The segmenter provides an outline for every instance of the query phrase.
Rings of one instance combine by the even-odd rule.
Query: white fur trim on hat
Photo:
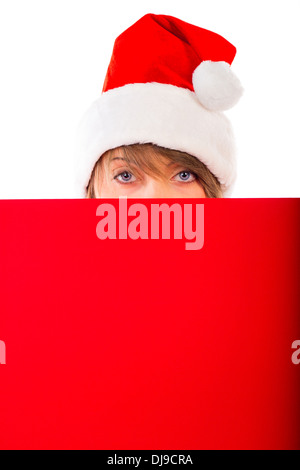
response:
[[[231,108],[238,102],[243,92],[242,86],[239,80],[232,70],[227,62],[221,61],[215,62],[206,60],[200,63],[200,65],[194,71],[192,79],[195,92],[201,104],[209,110],[216,111],[223,111]]]
[[[186,89],[167,84],[153,83],[137,83],[110,90],[102,94],[100,98],[94,102],[83,118],[79,128],[77,150],[76,176],[78,197],[84,197],[87,184],[96,161],[108,150],[124,145],[150,143],[188,153],[202,161],[219,180],[225,193],[229,194],[236,175],[236,167],[234,139],[231,125],[228,119],[220,112],[209,111],[200,104],[195,93]]]

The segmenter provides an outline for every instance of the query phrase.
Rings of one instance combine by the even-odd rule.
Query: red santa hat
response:
[[[220,181],[225,195],[229,194],[236,175],[235,147],[231,124],[222,112],[236,104],[243,91],[242,86],[230,67],[236,53],[236,48],[220,35],[170,16],[147,14],[126,30],[116,39],[101,96],[92,105],[83,118],[79,129],[78,156],[76,172],[80,195],[84,195],[94,165],[101,155],[108,150],[124,145],[139,143],[151,143],[164,147],[189,153],[201,160]]]

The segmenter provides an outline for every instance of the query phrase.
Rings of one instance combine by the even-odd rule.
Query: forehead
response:
[[[190,163],[187,158],[182,155],[179,157],[166,152],[154,147],[150,144],[141,144],[137,146],[119,147],[110,150],[105,153],[102,158],[105,157],[105,160],[109,163],[116,161],[119,162],[125,161],[134,165],[142,167],[148,163],[156,167],[169,167],[173,165],[177,165],[185,163]]]
[[[104,163],[105,167],[108,172],[125,165],[132,171],[145,173],[154,178],[160,178],[162,179],[169,178],[172,171],[183,166],[181,161],[180,163],[170,155],[166,154],[158,148],[154,147],[150,144],[137,145],[120,147],[108,151],[104,157]]]
[[[156,167],[162,167],[169,166],[175,163],[175,162],[172,158],[162,154],[159,149],[155,149],[151,146],[146,144],[144,145],[140,145],[137,147],[120,147],[110,150],[103,155],[108,164],[115,162],[120,162],[124,161],[130,164],[138,166],[141,168],[150,164]]]

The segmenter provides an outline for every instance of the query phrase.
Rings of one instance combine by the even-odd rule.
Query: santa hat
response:
[[[236,48],[220,35],[170,16],[147,14],[126,30],[116,39],[101,96],[92,105],[83,118],[79,129],[78,156],[76,172],[79,194],[83,196],[95,163],[105,151],[121,146],[139,143],[152,143],[160,146],[185,152],[195,156],[204,163],[220,182],[225,195],[229,195],[236,175],[235,147],[231,124],[222,111],[231,108],[239,99],[243,90],[239,81],[230,68],[236,53]]]

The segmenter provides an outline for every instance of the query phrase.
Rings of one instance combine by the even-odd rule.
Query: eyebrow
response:
[[[182,166],[183,166],[182,163],[178,162],[174,162],[172,161],[168,163],[167,166],[175,165]],[[124,162],[124,160],[128,161],[125,158],[121,157],[115,157],[111,159],[110,162],[114,161],[115,160],[123,160]],[[130,161],[129,161],[129,163],[134,163]]]
[[[170,161],[166,166],[168,167],[173,166],[177,166],[184,167],[185,165],[183,163],[175,161]]]
[[[111,159],[110,158],[109,164],[110,164],[115,160],[120,160],[128,162],[130,164],[134,164],[133,162],[129,161],[122,157],[115,157]]]

